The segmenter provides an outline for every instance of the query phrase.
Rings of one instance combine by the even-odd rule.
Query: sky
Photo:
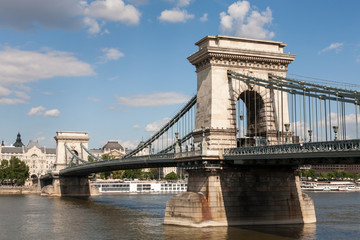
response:
[[[186,58],[198,50],[194,43],[208,35],[225,35],[281,41],[288,45],[283,52],[297,54],[295,61],[289,65],[288,77],[323,81],[345,87],[349,84],[360,84],[360,13],[360,1],[312,0],[294,1],[283,0],[271,1],[265,0],[243,1],[209,0],[68,0],[0,0],[0,139],[9,145],[14,143],[19,131],[25,145],[31,140],[38,140],[41,146],[56,147],[54,137],[57,131],[87,131],[90,137],[89,148],[100,148],[109,140],[118,140],[124,147],[133,148],[142,140],[149,137],[181,108],[196,92],[196,77],[195,68]]]

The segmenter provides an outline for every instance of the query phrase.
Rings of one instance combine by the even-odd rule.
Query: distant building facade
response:
[[[18,133],[15,143],[9,146],[6,146],[3,140],[0,146],[0,161],[4,159],[9,160],[13,157],[16,157],[21,160],[25,162],[29,168],[29,176],[32,178],[36,178],[49,172],[49,170],[52,170],[54,165],[56,161],[56,148],[47,148],[44,146],[41,147],[37,141],[30,140],[26,147],[22,142],[20,133]],[[104,154],[108,154],[112,158],[121,158],[131,150],[125,149],[118,141],[110,140],[102,148],[96,149],[90,149],[89,152],[96,157],[101,159]],[[182,172],[180,168],[174,167],[167,167],[165,168],[159,168],[160,178],[164,178],[168,173],[173,172],[177,173],[179,177]],[[149,148],[145,148],[135,156],[149,155]],[[142,169],[145,171],[150,171],[150,169]],[[144,142],[140,142],[139,146],[145,143]]]
[[[100,158],[105,154],[109,155],[112,158],[121,158],[126,154],[126,150],[117,142],[119,141],[109,140],[102,148],[98,149],[90,149],[89,152],[98,158]]]
[[[31,139],[26,147],[22,142],[20,133],[18,133],[16,141],[13,145],[9,146],[5,146],[3,141],[0,147],[0,159],[2,160],[4,159],[9,160],[13,157],[16,157],[21,160],[25,162],[29,168],[29,174],[32,178],[40,176],[46,174],[53,166],[56,160],[56,148],[46,148],[45,146],[41,147],[37,141],[32,141]]]

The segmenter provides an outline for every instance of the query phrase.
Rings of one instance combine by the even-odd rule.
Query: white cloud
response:
[[[0,0],[0,28],[9,27],[22,31],[34,28],[40,26],[49,29],[53,29],[57,28],[64,29],[76,29],[81,28],[83,24],[79,16],[83,11],[80,0],[33,0],[29,1],[19,0]]]
[[[0,98],[0,105],[9,105],[22,104],[27,103],[22,99],[18,99],[4,98]]]
[[[56,117],[60,115],[60,111],[58,109],[54,109],[48,110],[46,111],[45,107],[41,106],[36,107],[32,108],[31,109],[28,113],[29,116],[39,116],[52,117]]]
[[[178,0],[177,3],[178,8],[179,7],[183,7],[188,6],[191,2],[193,0]]]
[[[206,13],[204,13],[202,17],[200,19],[201,22],[205,22],[208,21],[208,14]]]
[[[177,23],[181,22],[185,23],[187,20],[195,18],[193,14],[186,13],[188,12],[185,10],[178,9],[176,8],[177,9],[168,10],[164,10],[158,18],[160,21],[173,23]]]
[[[140,129],[140,126],[136,124],[135,126],[134,124],[132,128],[135,129]]]
[[[125,4],[122,0],[97,0],[92,2],[86,7],[85,11],[86,15],[95,19],[101,19],[109,21],[120,22],[124,23],[128,25],[135,25],[139,23],[141,14],[134,6],[129,4]]]
[[[134,3],[134,4],[139,6],[140,5],[147,5],[149,2],[149,0],[127,0],[130,2]]]
[[[124,56],[124,54],[117,49],[115,48],[103,48],[102,51],[105,54],[101,57],[104,63],[105,62],[106,62],[110,60],[118,60],[119,58]]]
[[[4,87],[0,86],[0,97],[9,96],[12,92],[12,91]]]
[[[77,59],[72,53],[50,50],[43,53],[32,51],[25,51],[18,49],[9,47],[5,47],[0,53],[0,85],[5,86],[11,86],[24,83],[37,81],[41,79],[48,79],[54,77],[61,76],[65,77],[84,76],[94,75],[94,71],[90,65]]]
[[[160,128],[164,126],[170,119],[171,118],[165,118],[154,122],[147,125],[146,124],[145,131],[150,132],[155,132],[159,130],[160,130]]]
[[[101,100],[101,99],[93,97],[90,97],[89,96],[88,101],[95,102],[100,102]]]
[[[10,104],[25,103],[24,99],[29,99],[29,96],[24,91],[16,91],[13,89],[18,88],[28,91],[31,90],[23,84],[37,81],[43,79],[48,79],[61,76],[66,77],[87,76],[95,74],[91,66],[88,64],[77,59],[72,53],[49,50],[41,52],[31,51],[26,51],[10,47],[4,47],[0,52],[0,96],[9,98],[1,98],[1,105]],[[8,95],[13,94],[15,95],[12,97]]]
[[[45,138],[47,137],[41,136],[39,137],[38,138],[37,136],[36,141],[41,142],[47,139]]]
[[[344,43],[331,43],[329,46],[319,51],[319,54],[321,54],[321,53],[333,50],[337,53],[338,53],[342,50],[343,44]]]
[[[53,109],[46,111],[44,114],[44,116],[52,117],[56,117],[60,115],[60,111],[57,109]]]
[[[92,1],[89,5],[87,1],[79,0],[33,0],[29,1],[19,0],[2,0],[0,3],[0,28],[8,27],[23,31],[39,27],[50,29],[60,29],[73,30],[80,29],[87,26],[89,34],[97,34],[101,32],[101,26],[109,22],[120,22],[129,25],[135,25],[139,23],[141,14],[132,4],[125,4],[123,0],[98,0]],[[146,0],[132,0],[140,4],[148,2]],[[104,33],[109,32],[105,29]],[[98,21],[102,21],[100,25]]]
[[[101,28],[99,24],[96,20],[91,18],[85,17],[84,19],[84,23],[87,27],[88,25],[88,31],[89,33],[94,35],[98,34],[101,30]]]
[[[17,97],[23,99],[29,99],[30,97],[24,92],[20,91],[16,91],[14,92]]]
[[[189,5],[192,1],[193,0],[166,0],[166,1],[174,4],[178,7],[185,7]]]
[[[250,2],[246,1],[239,1],[234,3],[229,6],[227,12],[220,12],[220,29],[222,33],[229,34],[233,33],[237,36],[243,37],[262,38],[260,39],[270,38],[274,37],[274,33],[269,31],[264,27],[271,24],[273,19],[271,10],[268,6],[265,11],[261,12],[251,8]]]
[[[123,140],[119,139],[118,142],[125,148],[132,149],[134,149],[138,146],[139,142],[138,140]]]
[[[43,114],[45,110],[46,109],[42,106],[38,106],[38,107],[31,108],[31,109],[28,113],[29,116],[38,116],[43,115]]]
[[[179,104],[187,102],[189,99],[189,97],[179,93],[173,92],[161,92],[163,93],[144,94],[134,95],[136,96],[124,97],[116,96],[116,97],[118,104],[127,106],[138,107],[139,107],[162,106],[167,105]]]

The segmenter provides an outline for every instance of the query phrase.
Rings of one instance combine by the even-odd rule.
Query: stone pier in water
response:
[[[189,176],[188,191],[175,196],[167,202],[164,224],[170,224],[196,227],[219,226],[250,225],[283,224],[316,223],[315,212],[313,202],[300,188],[299,178],[295,175],[294,170],[287,168],[268,167],[262,168],[257,167],[255,168],[247,168],[216,170],[193,170],[189,171]]]

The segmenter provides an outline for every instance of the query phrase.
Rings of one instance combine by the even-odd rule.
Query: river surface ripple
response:
[[[73,239],[80,240],[94,239],[98,240],[113,239],[179,239],[183,240],[194,239],[214,240],[229,239],[314,239],[360,239],[360,192],[323,193],[309,193],[315,204],[317,219],[317,224],[273,226],[239,227],[192,228],[172,226],[164,226],[163,221],[166,202],[174,195],[166,194],[134,194],[106,195],[85,199],[63,198],[49,198],[36,195],[0,195],[0,238],[5,240],[12,239],[20,240],[25,239]]]

